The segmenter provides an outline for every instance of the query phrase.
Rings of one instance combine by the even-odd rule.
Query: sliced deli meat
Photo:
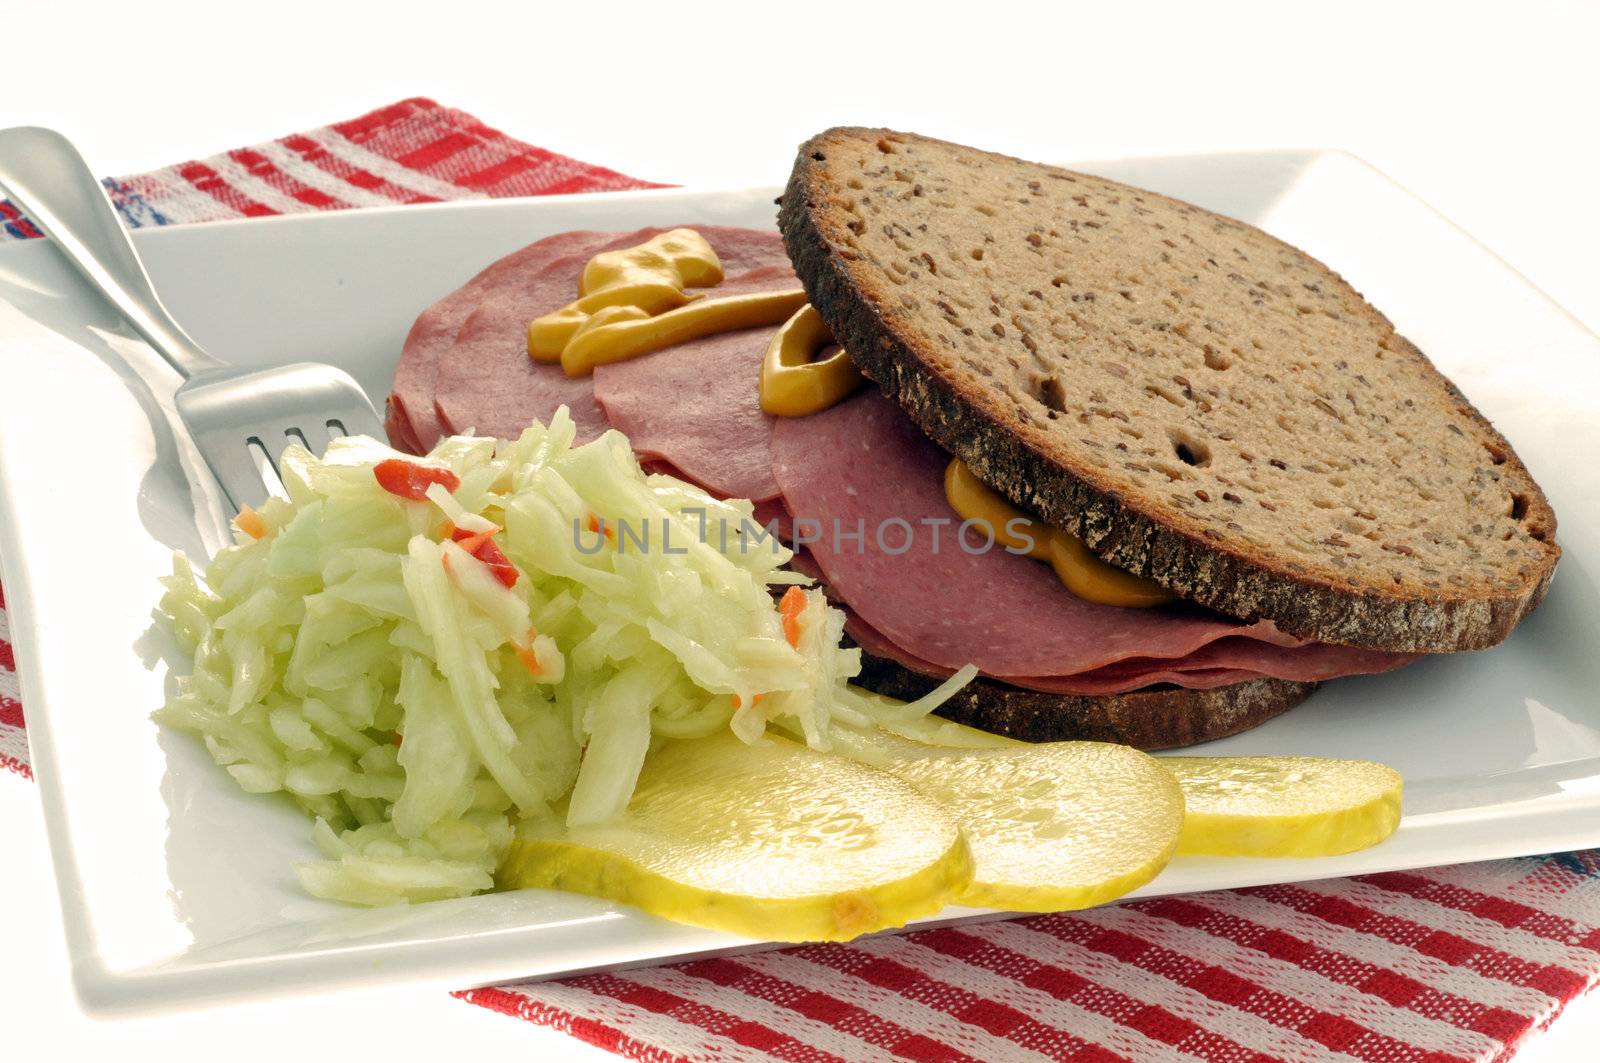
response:
[[[527,322],[573,301],[584,265],[595,253],[638,245],[665,229],[649,228],[626,233],[575,232],[549,237],[495,262],[462,288],[424,310],[407,339],[391,397],[388,425],[394,443],[419,452],[430,448],[442,435],[467,429],[515,437],[533,419],[547,420],[562,403],[570,405],[582,439],[591,438],[606,428],[588,381],[567,383],[559,367],[534,364],[525,351]],[[761,267],[787,266],[787,257],[776,233],[724,226],[695,226],[717,251],[730,278]]]
[[[435,410],[436,377],[439,361],[454,343],[462,326],[478,307],[496,293],[521,290],[555,260],[572,255],[588,256],[616,241],[616,234],[590,231],[576,231],[549,236],[496,261],[459,288],[422,311],[406,338],[387,405],[386,428],[394,446],[415,453],[425,453],[446,433]]]
[[[757,384],[764,352],[777,327],[761,327],[720,334],[695,340],[643,357],[596,367],[593,377],[593,391],[610,425],[628,436],[637,454],[666,466],[720,496],[766,501],[780,494],[772,469],[771,438],[775,419],[761,411]],[[799,287],[799,282],[786,264],[750,270],[708,292],[710,298]]]
[[[1071,676],[994,676],[1016,687],[1048,693],[1071,695],[1098,695],[1124,693],[1163,683],[1199,690],[1226,686],[1268,676],[1302,682],[1317,682],[1354,674],[1388,671],[1414,659],[1411,655],[1383,654],[1316,642],[1290,648],[1245,635],[1223,636],[1178,659],[1128,658]],[[846,607],[846,631],[867,654],[894,662],[906,670],[938,679],[947,678],[955,669],[932,664],[902,649]],[[1352,653],[1364,654],[1368,659],[1360,668]]]
[[[446,433],[466,432],[515,439],[533,421],[547,422],[563,404],[568,407],[576,428],[576,441],[581,444],[601,435],[608,426],[594,396],[591,378],[566,376],[559,365],[536,363],[527,353],[528,322],[572,301],[588,255],[574,255],[558,259],[518,288],[490,292],[467,319],[437,367],[435,405],[439,422]]]
[[[948,459],[893,402],[870,390],[812,417],[777,420],[772,439],[773,469],[797,536],[810,540],[809,554],[832,590],[856,615],[852,631],[869,651],[917,671],[942,675],[971,662],[984,674],[1020,686],[1062,693],[1113,693],[1164,682],[1212,687],[1258,676],[1306,679],[1384,671],[1408,662],[1413,656],[1302,642],[1277,630],[1270,622],[1245,623],[1182,606],[1143,611],[1091,603],[1066,591],[1049,567],[996,546],[986,549],[980,533],[958,537],[960,521],[943,497],[943,472]]]
[[[992,677],[1024,689],[1063,695],[1102,695],[1123,693],[1163,683],[1193,689],[1210,689],[1267,677],[1303,682],[1319,682],[1347,675],[1388,671],[1414,659],[1414,655],[1386,654],[1318,643],[1301,644],[1268,625],[1255,625],[1255,634],[1224,635],[1179,658],[1130,657],[1074,675]],[[947,678],[957,669],[928,662],[896,644],[844,602],[836,599],[834,604],[846,614],[846,632],[867,654],[895,663],[907,671],[937,679]],[[779,538],[786,543],[792,539],[792,525],[787,509],[776,510],[770,502],[765,509],[757,508],[756,519],[766,526],[775,527]],[[826,577],[806,546],[799,548],[789,566],[826,584]],[[1355,666],[1364,657],[1365,666]]]

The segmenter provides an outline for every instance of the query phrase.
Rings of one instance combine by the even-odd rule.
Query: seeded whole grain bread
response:
[[[1510,445],[1392,324],[1326,265],[1252,227],[1179,201],[1106,180],[913,135],[840,127],[802,145],[778,218],[792,262],[817,310],[862,369],[937,442],[1003,495],[1083,539],[1103,558],[1227,615],[1270,618],[1283,630],[1308,639],[1395,651],[1448,652],[1496,645],[1543,598],[1558,559],[1554,512]]]

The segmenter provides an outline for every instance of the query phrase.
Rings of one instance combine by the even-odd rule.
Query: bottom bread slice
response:
[[[1163,684],[1120,694],[1096,695],[1069,695],[1026,690],[983,676],[971,682],[936,711],[940,716],[993,733],[1031,742],[1082,740],[1114,742],[1149,750],[1187,746],[1236,734],[1259,725],[1305,700],[1320,684],[1264,677],[1210,689],[1192,689]],[[931,691],[941,681],[864,652],[861,673],[852,682],[883,695],[909,700]]]

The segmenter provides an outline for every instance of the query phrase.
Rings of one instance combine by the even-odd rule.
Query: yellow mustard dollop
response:
[[[586,326],[577,332],[561,353],[560,362],[568,376],[584,376],[598,365],[625,360],[711,335],[781,322],[806,302],[803,289],[788,291],[762,292],[699,301],[653,316],[635,307],[611,307],[595,315]]]
[[[724,278],[719,258],[701,234],[691,229],[677,229],[662,233],[638,246],[597,254],[586,264],[580,279],[577,301],[534,320],[529,326],[528,345],[530,355],[540,362],[557,362],[569,341],[599,312],[609,307],[632,306],[649,315],[682,306],[692,300],[685,288],[715,286]]]
[[[713,300],[687,289],[712,287],[721,282],[725,273],[717,255],[702,235],[691,229],[676,229],[660,234],[638,246],[597,254],[586,265],[580,280],[578,300],[529,323],[528,352],[537,362],[561,364],[567,376],[585,376],[598,365],[636,357],[708,335],[782,322],[805,302],[804,290],[754,293]]]
[[[1073,593],[1086,600],[1107,605],[1138,608],[1150,607],[1173,601],[1176,596],[1159,585],[1108,564],[1098,558],[1080,539],[1028,516],[984,484],[958,459],[952,459],[945,472],[944,483],[947,502],[963,519],[986,522],[996,543],[1017,550],[1050,564],[1061,582]]]
[[[812,305],[806,304],[795,312],[770,340],[761,368],[759,391],[762,411],[772,416],[801,417],[817,413],[843,400],[865,383],[865,378],[842,348],[826,358],[816,359],[816,353],[834,341],[831,331]]]

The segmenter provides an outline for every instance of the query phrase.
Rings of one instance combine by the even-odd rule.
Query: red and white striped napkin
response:
[[[1583,852],[1143,901],[1091,910],[686,963],[653,969],[465,991],[460,998],[564,1032],[639,1060],[962,1060],[1110,1059],[1499,1061],[1600,979],[1600,850]],[[135,227],[372,205],[655,186],[513,140],[461,112],[414,98],[344,123],[106,184],[129,226]],[[3,602],[0,596],[0,765],[31,778],[21,704]],[[9,204],[0,203],[1,240],[37,235]]]

